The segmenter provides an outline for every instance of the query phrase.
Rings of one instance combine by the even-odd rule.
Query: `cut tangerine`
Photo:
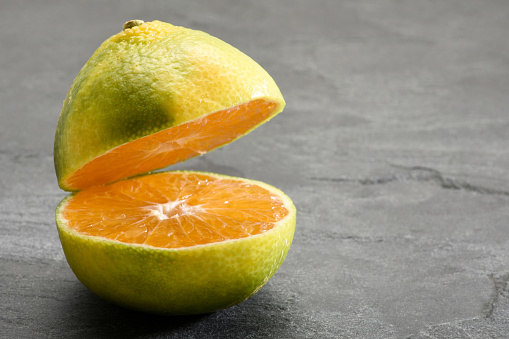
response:
[[[139,19],[124,24],[124,30],[106,40],[83,67],[67,93],[55,133],[54,156],[58,184],[63,190],[76,191],[60,203],[56,211],[57,228],[67,261],[80,281],[92,291],[107,300],[133,309],[164,314],[194,314],[210,312],[235,305],[254,294],[275,274],[287,255],[295,230],[296,210],[290,199],[282,191],[261,182],[201,172],[169,172],[145,174],[221,147],[248,133],[283,110],[285,102],[274,80],[255,61],[228,44],[205,33],[157,21],[145,23]]]
[[[105,184],[165,167],[207,152],[229,143],[251,131],[283,110],[285,103],[277,85],[267,72],[253,60],[230,45],[203,32],[175,26],[158,21],[143,23],[133,21],[124,31],[107,39],[90,58],[74,81],[65,99],[55,134],[54,154],[55,168],[59,185],[63,190],[74,191],[97,185]]]
[[[56,216],[59,233],[68,262],[80,281],[97,295],[123,306],[162,314],[189,314],[210,312],[234,305],[246,299],[260,289],[277,270],[285,258],[291,244],[295,227],[295,207],[289,198],[276,188],[260,182],[200,172],[163,172],[95,187],[70,195],[57,208]]]

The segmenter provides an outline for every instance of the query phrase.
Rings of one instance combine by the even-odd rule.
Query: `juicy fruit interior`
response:
[[[110,185],[93,187],[75,194],[70,199],[61,214],[69,227],[84,235],[97,236],[128,243],[141,244],[164,248],[179,248],[242,238],[262,233],[272,229],[276,223],[286,217],[289,212],[280,197],[266,189],[251,182],[229,179],[201,173],[183,172],[163,172],[121,181]]]
[[[194,120],[121,145],[94,159],[72,173],[63,180],[66,187],[71,187],[75,190],[82,189],[99,184],[113,182],[174,164],[204,153],[235,140],[272,116],[277,110],[278,104],[264,99],[258,99],[226,109],[218,111]]]

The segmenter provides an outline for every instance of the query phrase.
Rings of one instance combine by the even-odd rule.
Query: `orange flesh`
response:
[[[243,238],[262,233],[272,229],[276,223],[289,213],[281,199],[269,191],[253,183],[217,177],[199,173],[173,172],[164,172],[121,181],[110,185],[93,187],[72,196],[64,208],[62,215],[68,226],[82,234],[107,238],[126,243],[142,244],[164,248],[179,248]]]
[[[94,159],[74,172],[64,180],[65,186],[78,191],[95,185],[113,182],[174,164],[204,153],[230,142],[241,136],[271,116],[278,104],[261,99],[257,99],[250,102],[212,113],[194,120],[150,135],[119,146]]]

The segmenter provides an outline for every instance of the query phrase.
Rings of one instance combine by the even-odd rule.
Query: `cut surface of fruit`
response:
[[[222,145],[227,144],[245,134],[254,127],[267,120],[274,114],[279,104],[262,99],[258,99],[210,114],[175,127],[170,128],[117,147],[90,161],[67,177],[63,179],[64,185],[78,189],[84,189],[98,183],[107,183],[130,177],[174,164],[205,153]]]
[[[121,181],[110,185],[93,187],[75,194],[67,203],[62,211],[62,218],[67,221],[68,226],[79,233],[85,235],[102,237],[126,243],[142,244],[162,248],[178,248],[238,239],[255,235],[268,231],[289,214],[288,205],[276,194],[256,184],[245,181],[221,178],[216,175],[188,172],[164,172]]]

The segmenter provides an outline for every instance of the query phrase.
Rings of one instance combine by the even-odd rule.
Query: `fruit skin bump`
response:
[[[95,294],[109,301],[129,308],[158,314],[179,315],[208,313],[238,304],[256,293],[276,272],[286,257],[292,241],[296,222],[296,210],[290,199],[281,191],[269,185],[251,180],[230,177],[207,173],[214,176],[244,181],[267,189],[282,199],[289,212],[274,228],[264,233],[240,239],[176,249],[165,249],[142,245],[128,244],[102,238],[83,235],[69,228],[60,214],[73,194],[65,198],[58,206],[56,212],[57,227],[62,245],[68,262],[78,279]]]
[[[134,24],[126,25],[124,30],[108,39],[99,47],[81,70],[70,88],[64,101],[55,136],[54,151],[55,168],[59,185],[64,190],[75,191],[79,188],[66,184],[66,178],[92,160],[118,146],[148,135],[188,122],[216,111],[261,98],[278,103],[273,116],[284,109],[285,102],[275,82],[265,70],[249,57],[230,45],[206,33],[157,21],[143,23],[136,19]],[[171,165],[162,163],[161,167]]]

